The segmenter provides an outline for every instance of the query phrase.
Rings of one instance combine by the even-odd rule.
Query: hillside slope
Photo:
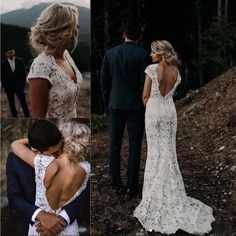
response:
[[[193,163],[192,161],[199,162],[199,169],[204,168],[203,163],[211,165],[211,171],[213,171],[216,177],[221,179],[226,177],[227,174],[235,176],[236,152],[236,68],[232,68],[222,75],[206,85],[198,91],[191,92],[184,98],[177,102],[178,118],[178,123],[177,146],[179,151],[178,155],[181,160]],[[236,204],[236,192],[232,192],[232,197]]]

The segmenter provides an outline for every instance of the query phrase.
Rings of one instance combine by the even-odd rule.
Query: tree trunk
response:
[[[218,0],[218,17],[221,18],[222,14],[222,0]]]
[[[228,0],[225,0],[225,19],[227,22],[228,16]]]
[[[197,0],[197,18],[198,34],[198,61],[199,61],[198,65],[199,79],[199,83],[201,87],[203,84],[202,66],[202,39],[201,35],[202,29],[201,23],[202,25],[201,12],[201,4],[200,0]]]
[[[108,0],[106,0],[104,6],[105,4],[104,11],[104,49],[107,49],[109,47],[110,43],[110,34],[109,30],[110,16],[110,1]]]

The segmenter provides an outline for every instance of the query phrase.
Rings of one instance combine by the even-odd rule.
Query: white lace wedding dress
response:
[[[172,98],[175,90],[181,79],[178,71],[178,78],[172,90],[166,96],[162,96],[159,90],[159,85],[156,70],[157,64],[152,64],[146,68],[145,73],[149,75],[152,80],[151,94],[146,106],[145,123],[148,148],[144,177],[144,182],[141,202],[135,210],[134,215],[140,222],[147,231],[155,231],[167,234],[172,234],[181,229],[191,234],[202,235],[211,231],[211,224],[214,220],[212,208],[206,205],[197,199],[191,198],[186,195],[185,188],[177,160],[176,151],[176,141],[177,119],[175,106]]]
[[[46,169],[49,165],[55,158],[51,156],[39,155],[37,155],[34,160],[35,170],[36,193],[36,196],[35,205],[47,212],[55,213],[55,214],[59,215],[62,210],[62,208],[57,209],[56,211],[51,208],[48,202],[46,195],[46,190],[44,184],[44,180]],[[66,205],[73,201],[76,197],[80,195],[82,191],[86,188],[87,182],[89,178],[90,174],[90,164],[87,162],[80,162],[79,164],[86,172],[86,176],[84,181],[81,187],[80,188],[71,199],[67,201],[64,205]],[[73,224],[68,225],[63,231],[56,235],[61,236],[66,236],[70,235],[71,236],[75,235],[78,236],[79,234],[79,227],[76,220],[72,223]],[[28,235],[32,236],[33,235],[39,235],[36,230],[36,229],[35,225],[29,225],[29,228]]]

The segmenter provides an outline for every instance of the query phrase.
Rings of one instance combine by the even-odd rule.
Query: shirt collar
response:
[[[8,57],[7,59],[9,62],[10,63],[15,62],[15,58],[14,56],[12,60],[11,61]]]

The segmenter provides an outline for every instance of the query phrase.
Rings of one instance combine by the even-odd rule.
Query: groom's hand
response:
[[[50,232],[51,234],[55,235],[62,231],[67,225],[66,221],[61,217],[58,217],[57,215],[50,213],[48,213],[44,211],[40,211],[36,217],[40,222],[43,227],[44,228]],[[38,226],[37,230],[40,229]]]

